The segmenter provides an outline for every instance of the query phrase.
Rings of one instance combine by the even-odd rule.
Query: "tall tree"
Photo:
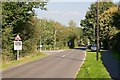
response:
[[[43,10],[46,10],[45,5],[48,3],[46,2],[40,1],[42,2],[2,2],[2,34],[3,32],[2,39],[2,43],[3,47],[2,45],[3,50],[2,52],[3,56],[3,60],[8,60],[15,59],[15,55],[13,50],[13,46],[14,36],[15,38],[16,34],[20,34],[20,38],[21,37],[23,41],[23,45],[25,45],[24,49],[23,47],[23,52],[21,52],[26,54],[30,52],[27,52],[33,50],[34,47],[31,46],[31,42],[33,41],[35,42],[33,46],[36,45],[35,39],[31,37],[36,36],[36,34],[32,34],[35,32],[35,28],[36,28],[34,24],[35,24],[37,23],[33,22],[34,17],[32,16],[35,16],[34,8],[39,8]]]
[[[94,32],[96,29],[95,30],[96,24],[96,12],[97,14],[96,10],[97,12],[96,7],[96,3],[92,3],[89,8],[89,9],[86,14],[85,17],[85,19],[83,20],[81,20],[81,24],[80,25],[85,28],[82,30],[84,31],[84,35],[88,37],[87,38],[91,41],[89,42],[94,42],[95,40],[94,36],[95,38],[96,36]],[[111,2],[99,2],[99,14],[101,14],[112,6],[115,5]]]
[[[105,48],[110,48],[110,43],[113,36],[118,32],[115,26],[114,24],[113,26],[114,21],[113,16],[114,18],[114,14],[118,11],[118,8],[115,6],[111,7],[107,10],[103,12],[105,13],[103,13],[99,16],[100,26],[100,33],[101,43],[102,41]]]

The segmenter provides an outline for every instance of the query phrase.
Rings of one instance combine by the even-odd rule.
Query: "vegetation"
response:
[[[105,50],[106,49],[110,49],[113,50],[117,52],[120,52],[119,45],[120,47],[120,24],[117,23],[120,23],[120,12],[116,4],[115,4],[111,2],[99,2],[99,25],[100,29],[99,27],[100,33],[100,46],[103,46]],[[91,5],[88,12],[87,12],[84,20],[81,20],[81,26],[82,26],[85,28],[83,29],[85,37],[89,39],[90,43],[96,43],[96,3],[94,3],[92,4]]]
[[[44,2],[40,1],[42,2],[27,2],[29,3],[25,2],[2,2],[2,57],[3,61],[8,61],[16,59],[16,55],[14,49],[13,51],[13,46],[14,36],[15,38],[16,34],[19,34],[22,39],[23,43],[24,47],[23,45],[23,50],[20,52],[23,53],[19,55],[24,56],[33,52],[35,49],[38,39],[39,34],[37,34],[38,27],[34,25],[37,24],[33,21],[35,21],[35,13],[33,8],[39,8],[43,10],[46,10],[45,6],[47,3],[48,2]]]
[[[74,46],[73,46],[75,41],[76,42],[80,39],[77,39],[81,37],[79,36],[82,35],[82,29],[78,27],[76,27],[76,24],[75,26],[71,26],[72,24],[68,26],[68,27],[61,24],[52,20],[40,19],[39,18],[38,25],[42,26],[41,27],[40,31],[41,33],[42,34],[38,36],[40,36],[39,40],[40,38],[38,45],[42,44],[43,45],[42,49],[44,50],[49,49],[49,50],[54,49],[62,49],[64,47],[68,47],[68,42],[73,40],[72,47],[73,45],[72,49]],[[77,23],[73,23],[75,24]]]
[[[85,28],[82,30],[84,30],[84,34],[85,36],[84,37],[88,38],[91,43],[93,43],[97,40],[95,39],[96,35],[95,32],[96,34],[96,26],[97,26],[96,22],[97,16],[96,18],[97,14],[97,8],[96,7],[97,3],[92,3],[89,8],[89,9],[86,14],[85,17],[85,19],[83,20],[81,20],[81,24],[80,25]],[[110,9],[108,8],[112,6],[115,5],[111,2],[99,2],[99,14],[101,14],[108,9]]]
[[[71,20],[69,23],[69,26],[65,26],[55,21],[51,20],[43,19],[39,19],[37,18],[34,10],[35,8],[39,8],[42,10],[46,10],[47,0],[46,2],[40,1],[42,2],[3,2],[2,5],[2,26],[2,56],[3,62],[7,62],[6,63],[13,60],[16,60],[16,51],[13,50],[13,41],[17,34],[19,34],[23,42],[23,49],[24,50],[20,51],[20,57],[23,57],[29,55],[34,55],[39,51],[40,45],[44,45],[42,47],[43,50],[60,49],[65,48],[63,47],[68,47],[68,44],[70,41],[71,45],[69,45],[70,48],[74,48],[74,47],[80,39],[80,38],[82,35],[82,29],[78,27],[77,27],[75,22]]]
[[[87,53],[86,59],[84,63],[80,69],[79,73],[77,75],[77,79],[75,80],[80,80],[80,78],[111,78],[109,74],[106,69],[102,63],[101,59],[100,61],[101,54],[99,57],[99,61],[96,61],[96,52],[90,52],[90,50],[87,50],[87,51],[86,55]]]
[[[101,15],[99,18],[101,19],[99,19],[100,21],[100,28],[101,42],[103,42],[105,48],[110,49],[114,49],[119,50],[118,45],[120,45],[119,42],[117,44],[116,41],[120,40],[119,39],[118,35],[115,39],[114,36],[116,36],[119,32],[119,31],[118,27],[119,29],[118,24],[117,26],[115,22],[114,24],[114,17],[117,15],[115,15],[118,10],[119,9],[115,6],[114,6],[112,7],[111,7],[102,14]],[[117,17],[116,20],[118,20]]]
[[[113,58],[119,61],[120,61],[120,54],[118,52],[114,51],[112,51]]]
[[[2,32],[2,36],[0,35],[1,36],[0,39],[2,38],[2,56],[3,62],[7,62],[6,63],[11,61],[16,60],[16,51],[13,50],[13,42],[16,35],[19,34],[23,42],[23,49],[24,50],[20,51],[20,56],[23,57],[30,55],[36,55],[38,52],[40,48],[40,45],[42,45],[42,50],[60,49],[70,47],[68,48],[73,48],[78,45],[83,44],[88,44],[88,42],[93,43],[97,42],[96,41],[96,10],[96,3],[92,3],[87,12],[84,20],[81,20],[81,24],[80,24],[83,28],[77,27],[75,22],[72,20],[70,20],[69,24],[68,22],[69,26],[65,26],[56,21],[44,19],[38,19],[36,16],[34,8],[40,8],[40,10],[47,10],[46,5],[48,4],[47,0],[45,1],[46,0],[43,1],[41,0],[41,2],[2,2],[1,5],[0,9],[1,7],[0,12],[2,12],[2,18],[0,15],[0,21],[2,20],[2,24],[1,22],[0,23],[0,25],[2,25],[2,30],[0,28],[0,33]],[[120,45],[120,24],[117,23],[120,23],[120,11],[117,7],[117,5],[111,2],[99,2],[99,12],[100,40],[100,45],[101,45],[106,49],[111,49],[117,52],[118,54],[120,51],[119,47]]]

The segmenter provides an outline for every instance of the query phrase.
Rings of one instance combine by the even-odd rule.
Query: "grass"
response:
[[[22,58],[18,61],[12,61],[8,63],[4,63],[0,64],[0,70],[4,70],[10,68],[10,67],[14,67],[14,66],[28,62],[36,60],[43,57],[47,56],[47,54],[42,54],[40,53],[38,54],[27,56],[23,58]]]
[[[86,58],[86,59],[84,63],[80,69],[80,70],[77,75],[76,80],[80,80],[80,78],[111,78],[109,74],[106,69],[102,63],[102,61],[100,59],[101,55],[99,53],[99,61],[96,61],[96,52],[91,52],[88,50],[87,49]]]

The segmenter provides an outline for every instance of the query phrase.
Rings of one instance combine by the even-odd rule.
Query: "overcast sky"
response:
[[[48,6],[46,6],[48,10],[46,11],[42,11],[38,9],[35,10],[38,18],[44,18],[53,20],[58,22],[64,25],[68,26],[68,22],[71,20],[74,20],[76,22],[77,26],[80,26],[80,20],[83,19],[84,19],[86,13],[88,9],[88,8],[92,2],[89,1],[89,3],[87,0],[81,1],[83,0],[69,0],[69,3],[68,0],[52,0],[46,5]],[[118,0],[114,0],[114,2],[118,2]],[[95,0],[90,0],[93,1],[97,1]]]

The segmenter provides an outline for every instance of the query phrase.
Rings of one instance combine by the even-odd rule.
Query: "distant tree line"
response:
[[[75,22],[71,20],[69,23],[69,26],[65,26],[59,23],[52,20],[42,19],[37,20],[39,21],[38,24],[39,28],[41,25],[41,30],[40,28],[41,35],[39,37],[41,38],[39,38],[40,40],[38,45],[42,45],[41,44],[43,45],[43,49],[42,47],[43,50],[50,49],[48,50],[56,48],[57,49],[61,49],[65,47],[68,47],[68,42],[70,42],[71,40],[71,44],[72,43],[70,47],[73,48],[74,48],[75,44],[74,46],[74,42],[77,42],[80,38],[81,35],[82,37],[82,29],[80,27],[76,27]],[[73,43],[72,41],[73,40]]]

